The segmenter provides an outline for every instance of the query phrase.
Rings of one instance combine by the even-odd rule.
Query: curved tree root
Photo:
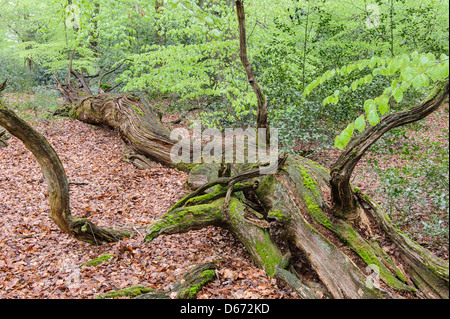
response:
[[[20,139],[24,144],[33,154],[40,165],[48,187],[50,206],[50,217],[61,230],[74,237],[79,240],[98,245],[104,242],[114,242],[118,241],[124,237],[130,237],[130,232],[126,230],[114,229],[109,229],[96,226],[90,221],[83,219],[77,219],[72,216],[70,211],[69,196],[69,186],[64,168],[57,154],[47,140],[24,121],[17,117],[15,113],[1,104],[0,107],[0,124],[13,135]]]
[[[107,293],[96,297],[95,299],[112,299],[120,297],[126,297],[138,299],[194,299],[204,286],[216,278],[215,270],[218,268],[214,263],[204,263],[196,266],[191,269],[184,275],[180,279],[175,285],[173,289],[166,291],[155,291],[154,289],[140,285],[133,286],[123,289]]]
[[[172,290],[168,291],[158,292],[153,292],[141,295],[136,297],[136,299],[194,299],[204,286],[215,279],[216,275],[215,271],[218,267],[212,263],[203,263],[205,264],[200,264],[194,267],[185,274],[177,283]]]

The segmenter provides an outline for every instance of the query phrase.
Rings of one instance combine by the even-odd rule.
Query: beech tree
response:
[[[262,176],[259,167],[267,163],[226,165],[173,163],[169,155],[176,142],[169,138],[170,134],[145,99],[129,94],[93,93],[86,80],[86,76],[69,65],[66,79],[62,82],[55,74],[55,87],[67,101],[65,112],[78,120],[93,124],[102,124],[118,130],[130,149],[128,156],[140,169],[154,161],[189,172],[188,184],[193,191],[147,227],[145,240],[149,245],[156,237],[197,230],[212,225],[228,229],[242,242],[257,265],[265,270],[266,274],[286,283],[302,298],[392,298],[403,293],[428,298],[449,298],[448,263],[434,255],[410,239],[393,225],[385,213],[373,199],[353,187],[350,182],[354,168],[370,147],[386,133],[394,128],[422,119],[439,108],[449,96],[448,57],[416,54],[388,59],[373,58],[327,72],[305,88],[305,96],[337,74],[344,76],[357,69],[367,68],[372,75],[384,72],[395,79],[382,95],[365,103],[365,113],[347,127],[336,139],[336,146],[344,150],[330,171],[318,164],[303,157],[281,154],[273,168],[276,174]],[[131,226],[127,229],[110,229],[96,226],[88,220],[74,218],[70,213],[67,179],[61,162],[51,146],[44,138],[2,104],[0,108],[0,123],[8,132],[22,140],[41,165],[50,193],[50,216],[61,230],[77,239],[94,244],[117,241],[133,232]],[[258,83],[252,66],[248,60],[246,43],[247,33],[243,0],[235,0],[239,32],[240,58],[258,102],[257,128],[269,128],[266,98]],[[388,105],[391,98],[401,102],[404,91],[411,87],[420,88],[430,81],[437,84],[429,96],[420,103],[404,111],[390,112]],[[341,90],[347,91],[370,82],[371,78],[367,76]],[[338,89],[324,101],[324,105],[336,102],[342,92]],[[309,280],[298,270],[307,268],[312,272],[316,280]],[[374,272],[380,280],[380,284],[369,280]],[[100,92],[102,75],[98,74],[98,88]]]

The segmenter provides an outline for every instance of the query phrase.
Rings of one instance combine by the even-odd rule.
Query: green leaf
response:
[[[375,126],[379,124],[380,122],[380,118],[378,113],[376,109],[375,109],[368,111],[367,119],[372,126]]]
[[[370,74],[368,75],[364,78],[364,84],[368,84],[368,83],[372,82],[373,78],[374,77]]]
[[[354,123],[350,123],[344,131],[345,134],[349,136],[349,141],[350,139],[353,134],[355,129],[355,125]]]
[[[394,90],[393,93],[394,99],[398,102],[396,103],[400,103],[403,99],[404,95],[403,97],[403,92],[401,88],[402,87],[397,86]]]
[[[322,105],[325,106],[326,106],[326,105],[331,103],[331,96],[329,96],[323,100]]]
[[[383,100],[381,101],[380,101],[378,105],[378,109],[382,115],[383,115],[389,112],[389,106],[387,101]]]
[[[356,119],[355,123],[355,127],[358,131],[363,132],[366,127],[365,115],[361,115],[360,117]]]
[[[382,69],[380,68],[375,68],[372,73],[374,77],[375,76],[376,76],[382,73]]]
[[[341,136],[339,135],[340,136],[336,136],[335,141],[335,147],[342,151],[345,147],[346,145],[342,140]]]
[[[424,65],[425,65],[429,62],[429,58],[426,56],[422,56],[420,59],[420,63]]]
[[[364,108],[366,113],[368,113],[372,110],[375,109],[376,106],[374,100],[370,99],[368,100],[366,100],[364,104]]]
[[[373,69],[377,63],[377,59],[376,57],[372,57],[369,62],[368,65],[370,69]]]
[[[412,84],[415,89],[418,90],[423,87],[424,83],[422,78],[421,76],[417,76],[412,80]]]
[[[212,18],[208,16],[205,17],[205,21],[209,26],[213,26],[215,24]]]

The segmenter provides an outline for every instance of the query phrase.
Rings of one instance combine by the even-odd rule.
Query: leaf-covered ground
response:
[[[297,296],[288,290],[279,289],[273,281],[254,265],[244,247],[227,231],[214,227],[185,234],[161,237],[149,244],[143,242],[143,236],[139,236],[116,243],[97,247],[80,242],[61,232],[48,217],[49,210],[46,186],[39,167],[32,155],[17,138],[10,138],[10,147],[0,150],[0,245],[0,298],[92,298],[100,294],[133,285],[140,284],[159,290],[169,289],[185,272],[198,263],[215,262],[220,266],[218,273],[220,279],[210,283],[199,293],[198,298],[293,298]],[[116,132],[92,126],[70,119],[58,119],[49,121],[40,121],[32,125],[47,138],[61,158],[69,179],[72,211],[74,216],[88,218],[98,225],[109,226],[132,225],[143,235],[146,230],[138,227],[146,225],[169,209],[186,191],[184,187],[187,174],[161,166],[142,172],[123,160],[122,151],[124,144]],[[113,254],[113,258],[97,266],[79,267],[85,262],[105,254]]]
[[[213,227],[185,234],[159,237],[150,244],[143,241],[146,225],[165,212],[187,191],[184,186],[187,174],[158,165],[151,170],[139,171],[123,159],[122,152],[124,145],[117,132],[89,125],[68,118],[47,120],[37,119],[33,111],[20,111],[20,115],[24,117],[49,140],[61,158],[69,179],[72,212],[75,217],[88,218],[100,226],[134,225],[140,234],[120,242],[96,247],[76,240],[61,232],[49,218],[48,196],[45,183],[38,165],[32,155],[19,140],[11,137],[9,148],[0,149],[0,251],[0,298],[92,298],[100,294],[138,284],[161,290],[170,289],[185,272],[198,263],[214,262],[220,266],[218,273],[219,279],[209,283],[199,294],[197,298],[297,298],[296,294],[285,288],[280,289],[264,272],[256,267],[242,245],[228,231]],[[382,199],[376,191],[380,183],[379,177],[371,171],[367,159],[374,158],[401,167],[404,163],[400,156],[388,156],[372,152],[359,164],[353,184],[374,197],[382,204]],[[448,111],[442,110],[427,119],[425,124],[428,128],[420,133],[432,138],[438,143],[448,143],[432,132],[448,128]],[[422,236],[421,242],[439,256],[448,259],[448,237],[436,244],[436,239]],[[316,155],[318,160],[328,167],[339,154],[332,151]],[[81,266],[86,262],[105,254],[114,255],[111,259],[95,266]]]

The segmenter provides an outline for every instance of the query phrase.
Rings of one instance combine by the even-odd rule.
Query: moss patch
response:
[[[202,279],[200,283],[192,285],[190,288],[179,292],[178,297],[178,299],[194,299],[200,290],[208,283],[214,279],[216,275],[214,270],[206,270],[202,273],[201,277]]]
[[[112,254],[105,254],[86,262],[81,265],[81,267],[86,266],[96,266],[100,264],[104,261],[108,261],[114,257],[114,255]]]
[[[111,292],[95,297],[95,299],[112,299],[120,297],[128,297],[132,298],[143,294],[154,292],[154,289],[150,288],[140,285],[137,285],[127,288]]]

